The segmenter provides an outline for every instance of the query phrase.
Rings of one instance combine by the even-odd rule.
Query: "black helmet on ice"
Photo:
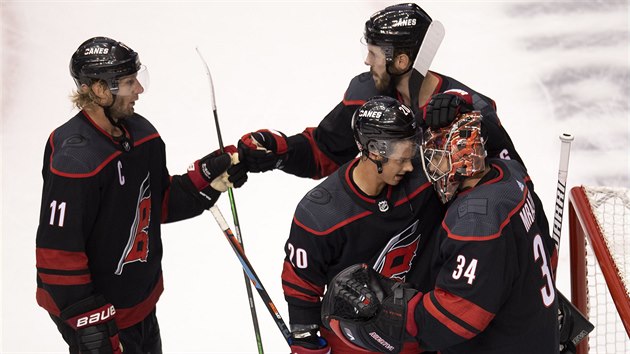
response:
[[[139,71],[141,67],[138,53],[133,50],[122,43],[107,37],[94,37],[82,43],[72,56],[70,63],[70,72],[78,88],[83,84],[89,85],[95,80],[102,80],[106,82],[110,90],[115,94],[118,89],[118,79],[125,76],[131,75]]]
[[[417,5],[413,3],[406,3],[389,6],[384,9],[373,14],[365,24],[365,29],[364,36],[367,43],[381,47],[385,53],[387,61],[393,60],[393,53],[395,49],[409,49],[412,62],[414,61],[428,29],[432,21],[431,17]]]
[[[356,143],[360,151],[364,154],[371,152],[386,158],[393,152],[393,145],[399,141],[410,140],[419,146],[421,137],[421,130],[410,108],[393,98],[384,96],[375,96],[354,112],[352,122],[352,126]]]

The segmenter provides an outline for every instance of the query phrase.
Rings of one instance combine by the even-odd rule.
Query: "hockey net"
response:
[[[587,339],[583,340],[578,347],[578,353],[630,353],[630,196],[630,190],[617,188],[580,186],[572,188],[570,195],[569,214],[572,303],[596,326]]]

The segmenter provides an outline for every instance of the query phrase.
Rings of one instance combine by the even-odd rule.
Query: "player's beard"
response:
[[[374,80],[376,89],[381,94],[387,94],[390,90],[391,89],[392,77],[386,71],[381,75],[376,75],[376,74],[371,67],[370,71]]]
[[[114,102],[112,106],[109,107],[109,113],[111,114],[111,118],[116,119],[116,120],[129,118],[133,115],[135,111],[132,102],[136,101],[128,101],[125,99],[121,99],[119,96]]]

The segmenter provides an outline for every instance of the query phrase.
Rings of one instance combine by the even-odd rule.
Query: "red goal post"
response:
[[[571,189],[569,207],[571,282],[572,302],[595,326],[594,331],[578,347],[578,353],[626,353],[630,352],[630,191],[622,188],[594,187],[579,186]]]

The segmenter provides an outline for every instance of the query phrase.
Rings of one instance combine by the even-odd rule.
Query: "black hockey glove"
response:
[[[204,195],[209,199],[216,200],[221,192],[225,192],[230,187],[240,188],[247,180],[247,172],[242,164],[238,163],[238,156],[235,146],[228,146],[224,148],[224,154],[217,150],[196,161],[189,166],[187,175],[200,193]]]
[[[293,326],[293,330],[289,339],[291,354],[330,354],[331,350],[325,339],[322,338],[318,335],[319,325],[299,325],[297,326]]]
[[[283,169],[287,157],[288,147],[286,135],[280,132],[263,129],[255,132],[249,133],[242,136],[238,143],[238,151],[241,159],[249,172],[263,172],[275,169]]]
[[[432,129],[437,129],[445,127],[449,125],[454,121],[456,117],[463,113],[467,113],[473,111],[472,96],[465,91],[459,90],[448,90],[448,91],[434,95],[428,104],[424,113],[424,118],[426,126]]]
[[[122,351],[118,335],[118,329],[114,320],[115,310],[113,306],[105,301],[102,296],[92,296],[83,300],[68,307],[61,312],[60,317],[63,321],[75,330],[77,341],[80,353],[120,354]]]
[[[398,353],[402,348],[406,338],[410,338],[406,331],[408,302],[415,296],[422,297],[421,293],[411,288],[408,284],[385,278],[366,264],[357,264],[345,269],[333,278],[324,297],[322,305],[322,323],[349,346],[378,352],[391,353]]]

